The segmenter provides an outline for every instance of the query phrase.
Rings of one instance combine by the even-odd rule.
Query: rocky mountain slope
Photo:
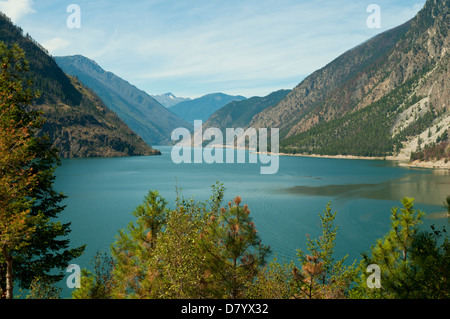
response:
[[[163,106],[151,96],[123,79],[110,72],[104,70],[94,61],[80,55],[73,55],[75,56],[55,57],[56,63],[67,73],[78,78],[82,83],[93,90],[104,102],[108,107],[118,115],[121,119],[149,145],[162,145],[170,143],[171,132],[176,128],[181,127],[189,128],[189,124]]]
[[[383,33],[348,51],[324,67],[310,75],[279,103],[257,114],[248,126],[253,127],[280,127],[281,151],[288,153],[325,154],[329,155],[342,154],[365,156],[384,156],[395,155],[406,159],[417,149],[436,142],[443,133],[449,130],[450,116],[450,49],[450,17],[449,12],[450,0],[428,0],[417,16],[402,25]]]
[[[158,150],[153,149],[131,130],[117,115],[107,108],[103,102],[96,94],[85,87],[77,80],[65,74],[58,66],[52,57],[37,43],[29,35],[24,35],[22,30],[13,24],[8,17],[0,12],[0,40],[9,46],[16,43],[24,50],[26,58],[30,65],[30,71],[28,75],[33,81],[33,90],[39,90],[41,94],[39,98],[35,100],[33,107],[43,111],[46,121],[41,133],[48,133],[55,147],[59,149],[61,156],[65,158],[84,157],[100,157],[160,154]]]

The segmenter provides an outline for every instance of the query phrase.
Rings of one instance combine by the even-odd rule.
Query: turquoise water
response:
[[[174,164],[171,159],[171,147],[156,147],[162,151],[162,156],[63,160],[56,173],[56,189],[65,193],[68,197],[63,203],[68,206],[60,216],[60,221],[72,223],[70,239],[72,247],[88,244],[84,256],[72,261],[82,268],[91,268],[89,263],[97,251],[108,252],[119,230],[124,229],[133,218],[131,213],[142,201],[149,190],[158,190],[164,198],[173,204],[176,196],[175,187],[180,187],[184,196],[202,200],[208,199],[211,194],[211,187],[218,179],[226,188],[224,205],[238,195],[242,197],[243,203],[248,204],[256,226],[264,244],[272,248],[273,256],[289,261],[296,258],[296,249],[305,248],[306,234],[314,237],[320,234],[318,213],[322,212],[329,200],[337,213],[336,224],[339,225],[335,259],[349,254],[348,260],[359,259],[361,253],[369,250],[371,245],[388,231],[390,223],[390,211],[393,206],[401,206],[400,200],[405,196],[416,198],[416,208],[424,210],[427,214],[423,227],[433,224],[441,227],[447,224],[442,203],[446,196],[450,194],[450,175],[449,171],[403,168],[389,161],[332,159],[284,156],[280,158],[278,173],[273,175],[260,175],[260,164]],[[71,293],[65,288],[64,293]]]

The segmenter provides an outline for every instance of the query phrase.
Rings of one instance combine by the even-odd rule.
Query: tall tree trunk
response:
[[[12,275],[13,267],[13,259],[12,257],[9,253],[5,245],[3,248],[3,255],[5,259],[7,267],[6,276],[6,299],[13,299],[13,273]]]

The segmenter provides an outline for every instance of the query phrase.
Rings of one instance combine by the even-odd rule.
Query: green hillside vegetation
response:
[[[347,114],[340,118],[326,122],[322,122],[304,133],[283,139],[280,145],[281,152],[288,153],[294,153],[328,155],[348,155],[381,157],[391,155],[401,147],[401,143],[410,136],[421,132],[427,128],[436,117],[435,111],[433,109],[404,129],[394,137],[387,128],[393,127],[398,115],[422,99],[413,94],[415,88],[419,80],[430,68],[427,68],[387,95],[363,109]]]
[[[240,101],[234,101],[224,106],[211,115],[204,124],[204,129],[211,127],[218,128],[224,133],[226,128],[244,128],[248,126],[255,115],[267,108],[275,105],[281,101],[291,90],[280,90],[263,97],[252,97],[248,99]]]
[[[221,93],[211,93],[198,98],[181,102],[171,107],[170,110],[177,115],[191,124],[193,124],[194,120],[200,120],[205,121],[216,111],[227,104],[233,101],[238,101],[246,99],[245,97],[241,96],[234,96]]]
[[[443,160],[446,164],[450,159],[450,143],[448,139],[448,131],[446,131],[438,138],[436,142],[419,149],[411,153],[410,161],[436,161]]]

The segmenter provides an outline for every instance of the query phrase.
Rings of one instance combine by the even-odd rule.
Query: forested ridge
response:
[[[58,66],[54,60],[45,49],[28,35],[24,35],[21,28],[13,24],[7,16],[0,12],[0,40],[8,46],[18,45],[25,52],[25,57],[29,64],[29,70],[23,75],[26,80],[30,80],[30,89],[39,94],[33,99],[31,106],[42,112],[45,121],[40,130],[40,134],[48,134],[53,144],[60,152],[62,158],[111,156],[144,155],[151,155],[160,153],[148,145],[108,108],[94,92],[83,85],[76,79],[65,74]]]

